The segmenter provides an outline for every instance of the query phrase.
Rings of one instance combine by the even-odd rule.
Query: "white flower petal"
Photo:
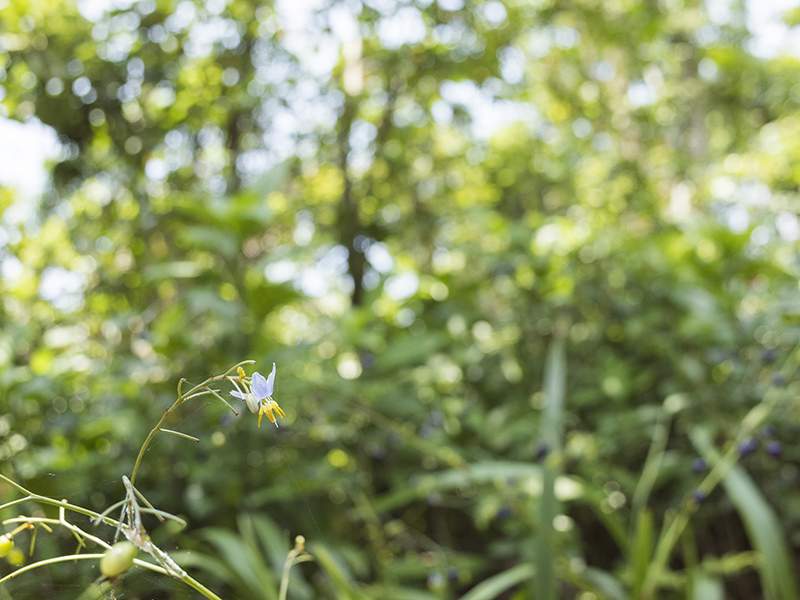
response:
[[[272,396],[274,388],[274,383],[276,372],[276,366],[273,362],[273,369],[268,377],[266,382],[267,392],[266,396],[268,397]]]
[[[253,393],[258,400],[262,400],[270,396],[272,391],[272,386],[268,384],[267,380],[258,372],[254,372],[251,379],[252,384],[251,387]]]

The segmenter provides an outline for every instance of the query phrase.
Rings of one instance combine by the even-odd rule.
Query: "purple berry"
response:
[[[510,507],[504,506],[499,509],[496,514],[496,519],[504,519],[510,517],[512,514],[512,510]]]
[[[707,498],[707,494],[701,490],[697,489],[692,492],[691,497],[695,502],[699,504],[704,502]]]
[[[748,438],[741,441],[738,445],[738,451],[741,456],[745,456],[750,454],[755,451],[758,447],[758,441],[754,438]]]
[[[704,473],[707,469],[707,464],[705,460],[701,458],[695,458],[692,463],[692,468],[693,472],[698,473]]]
[[[549,454],[549,446],[546,442],[542,441],[537,444],[535,455],[535,460],[540,461],[544,460]]]

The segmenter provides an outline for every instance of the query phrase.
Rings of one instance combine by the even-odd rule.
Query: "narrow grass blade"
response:
[[[529,564],[523,564],[509,569],[491,577],[477,585],[464,595],[460,600],[492,600],[496,598],[505,591],[516,585],[533,577],[535,570],[533,566]]]
[[[643,510],[638,513],[636,517],[636,528],[630,546],[630,563],[633,568],[632,597],[637,597],[640,592],[646,576],[648,567],[653,554],[654,546],[654,526],[652,514],[647,510]]]
[[[559,511],[559,503],[555,493],[555,483],[558,475],[557,466],[551,463],[546,463],[543,470],[542,483],[543,487],[540,502],[540,536],[537,551],[537,574],[533,584],[533,594],[539,600],[553,600],[555,596],[555,555],[552,544],[554,536],[553,521]],[[562,447],[566,378],[566,345],[563,337],[558,335],[552,341],[547,354],[544,377],[544,389],[546,401],[542,422],[541,438],[548,446],[551,452],[558,453]]]
[[[659,413],[653,432],[652,442],[640,477],[634,492],[631,505],[632,518],[631,522],[632,526],[637,525],[638,514],[646,505],[651,491],[662,465],[669,434],[670,422],[670,414],[662,408]]]
[[[329,551],[326,546],[319,544],[313,544],[309,551],[316,558],[317,562],[329,576],[338,593],[337,598],[347,598],[351,600],[356,600],[362,597],[348,572],[340,565],[336,559]]]
[[[777,516],[747,473],[740,465],[734,464],[722,479],[722,484],[743,522],[752,546],[762,557],[758,569],[762,584],[765,600],[800,600],[793,568],[793,561],[784,538],[781,524]],[[692,431],[691,440],[703,457],[710,463],[718,461],[721,457],[712,444],[706,431],[699,429]]]

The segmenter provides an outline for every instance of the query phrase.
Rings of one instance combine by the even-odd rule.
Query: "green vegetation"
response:
[[[0,536],[0,579],[35,561],[53,561],[0,584],[0,599],[93,597],[281,599],[736,599],[797,600],[800,553],[799,347],[800,64],[796,58],[754,56],[740,2],[714,21],[700,0],[489,1],[260,3],[249,0],[112,0],[106,4],[47,0],[0,1],[0,116],[23,122],[37,120],[54,130],[61,146],[41,199],[0,187]],[[113,543],[113,527],[93,527],[91,517],[139,502],[148,546],[167,553],[160,567],[141,552],[118,582],[97,591],[101,556]],[[223,385],[212,388],[239,413],[237,417],[210,391],[183,405],[181,389],[200,389],[249,360],[246,376],[277,366],[274,395],[286,417],[260,420]],[[55,560],[79,552],[92,560]]]

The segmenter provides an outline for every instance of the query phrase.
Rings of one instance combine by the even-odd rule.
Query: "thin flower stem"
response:
[[[38,517],[17,517],[3,521],[3,525],[16,522],[25,523],[35,523],[43,525],[48,524],[60,525],[76,534],[92,541],[106,549],[112,546],[103,540],[84,531],[78,527],[64,520]]]
[[[75,554],[71,555],[65,555],[47,559],[26,565],[12,572],[6,576],[0,579],[0,585],[15,577],[33,569],[51,564],[73,560],[99,559],[105,556],[102,554]]]
[[[28,495],[32,495],[33,493],[22,486],[16,483],[16,482],[1,474],[0,473],[0,478],[9,485],[14,488],[21,493]]]
[[[131,484],[134,484],[142,460],[145,452],[153,438],[162,430],[162,426],[170,414],[174,410],[190,397],[202,390],[206,390],[218,397],[221,397],[208,387],[212,383],[218,381],[226,380],[229,374],[240,366],[247,364],[252,364],[256,361],[250,360],[246,360],[238,363],[232,367],[222,375],[212,376],[200,384],[196,385],[190,391],[180,395],[183,379],[178,383],[179,396],[172,406],[166,409],[158,423],[150,432],[144,442],[137,456],[130,478]]]
[[[186,577],[181,578],[181,581],[194,589],[210,600],[223,600],[210,590],[204,586],[199,582],[188,575],[184,576]]]
[[[171,434],[180,437],[199,443],[199,438],[180,432],[168,429],[162,428],[159,430],[162,432]]]
[[[94,511],[72,504],[63,500],[59,501],[48,497],[35,494],[8,478],[0,474],[0,479],[7,483],[22,493],[28,495],[24,498],[22,498],[0,505],[0,510],[23,503],[27,501],[31,501],[66,509],[87,516],[115,527],[119,525],[118,521],[100,514]]]
[[[288,591],[288,586],[291,567],[299,563],[306,562],[314,560],[313,557],[298,549],[299,548],[295,548],[289,552],[283,567],[280,587],[279,592],[279,600],[286,600]]]
[[[239,413],[215,390],[211,389],[210,389],[208,391],[217,398],[225,404],[231,411],[237,417]]]

